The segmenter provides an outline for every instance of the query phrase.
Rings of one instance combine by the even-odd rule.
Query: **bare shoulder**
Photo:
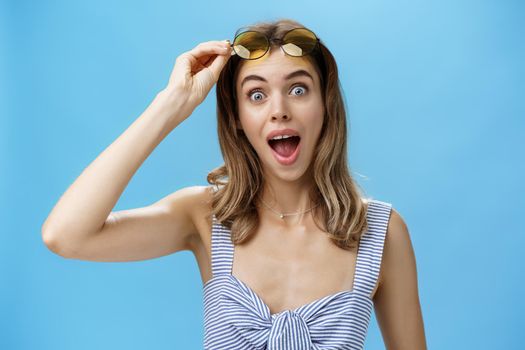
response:
[[[201,210],[211,204],[212,188],[211,186],[196,185],[182,188],[163,198],[163,200],[166,199],[172,203],[177,203],[177,205],[185,205],[187,209],[193,209],[192,212]]]
[[[185,240],[187,243],[184,249],[194,250],[195,246],[201,243],[202,236],[208,226],[211,227],[211,202],[213,190],[211,186],[195,185],[181,188],[167,195],[152,205],[154,206],[164,208],[170,219],[172,227],[181,226],[185,229],[178,228],[177,232],[187,232]]]
[[[407,249],[411,248],[411,244],[409,232],[408,227],[405,221],[399,212],[394,208],[391,209],[389,222],[385,239],[385,248],[386,252],[391,254],[395,251],[401,251],[401,253],[409,253]]]
[[[181,188],[162,199],[168,201],[168,205],[172,211],[181,210],[185,210],[196,226],[200,225],[205,221],[211,222],[211,203],[213,191],[211,186],[197,185]]]
[[[387,349],[426,349],[426,345],[423,321],[419,298],[417,269],[415,255],[407,225],[399,212],[392,208],[386,234],[380,271],[380,279],[378,288],[374,298],[374,305],[377,319]]]
[[[393,241],[398,244],[407,244],[410,240],[407,224],[401,215],[396,209],[392,207],[391,209],[389,223],[388,222],[387,234],[385,238],[386,241]]]
[[[413,250],[410,238],[408,227],[405,221],[401,215],[396,209],[392,207],[390,213],[383,251],[382,266],[380,270],[379,284],[381,285],[384,281],[385,275],[385,270],[389,270],[385,265],[392,265],[388,261],[402,259],[410,259],[413,255]]]
[[[194,226],[193,234],[190,238],[190,246],[193,251],[196,246],[207,240],[206,235],[211,232],[212,220],[211,214],[212,208],[211,203],[213,195],[213,187],[208,185],[196,185],[183,188],[173,193],[169,196],[165,198],[171,198],[172,207],[176,206],[180,208],[185,208]],[[175,213],[178,208],[172,208]]]

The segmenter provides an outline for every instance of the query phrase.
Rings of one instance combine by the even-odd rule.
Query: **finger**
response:
[[[212,84],[216,83],[219,77],[222,68],[230,57],[229,55],[217,55],[213,60],[210,65],[210,66],[203,69],[198,72],[195,76],[199,78],[201,81],[205,81],[211,85]]]
[[[175,76],[188,77],[191,75],[192,67],[195,63],[196,61],[194,57],[187,52],[179,56],[176,60],[175,66],[174,67],[172,77],[173,75]]]
[[[208,67],[207,65],[204,65],[199,62],[198,61],[194,67],[192,67],[192,72],[195,74]]]
[[[188,52],[196,59],[198,59],[203,56],[210,55],[223,55],[230,52],[231,49],[228,43],[219,41],[214,41],[202,43],[198,45],[193,49]]]
[[[218,55],[207,55],[200,57],[197,61],[199,65],[205,66],[209,66],[210,62]]]
[[[215,79],[215,81],[217,81],[221,71],[227,62],[230,57],[229,53],[228,55],[220,55],[216,57],[209,67]]]

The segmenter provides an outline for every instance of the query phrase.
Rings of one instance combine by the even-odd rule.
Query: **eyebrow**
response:
[[[310,73],[303,69],[300,69],[289,74],[284,77],[285,80],[289,80],[295,77],[302,76],[309,77],[312,81],[314,80]],[[241,89],[245,83],[251,80],[266,82],[267,83],[266,79],[260,76],[256,75],[248,75],[242,80],[241,85]]]

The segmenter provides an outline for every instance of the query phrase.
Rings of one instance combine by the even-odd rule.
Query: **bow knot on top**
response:
[[[273,349],[280,349],[282,344],[296,343],[294,349],[301,350],[312,349],[312,341],[307,321],[298,310],[286,310],[275,314],[271,314],[267,305],[263,303],[257,295],[239,280],[232,276],[235,280],[232,285],[238,289],[239,293],[223,293],[219,299],[219,304],[224,308],[231,310],[230,314],[237,317],[228,317],[223,321],[230,324],[247,342],[251,344],[254,350]],[[240,318],[238,315],[245,315]]]

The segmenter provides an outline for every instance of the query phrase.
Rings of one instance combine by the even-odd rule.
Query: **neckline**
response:
[[[287,309],[274,313],[270,312],[270,307],[264,301],[258,293],[257,293],[249,286],[244,282],[232,274],[220,274],[213,277],[206,282],[203,286],[204,291],[216,280],[220,278],[227,278],[234,281],[239,285],[243,287],[259,301],[261,305],[263,305],[268,312],[268,313],[273,319],[283,313],[290,312],[301,313],[302,310],[316,304],[326,300],[327,299],[333,299],[340,295],[347,295],[350,297],[354,295],[358,294],[364,297],[368,301],[372,301],[369,295],[353,288],[349,290],[344,290],[326,295],[292,309]]]
[[[323,296],[314,300],[301,305],[295,308],[287,309],[275,313],[271,313],[269,305],[263,300],[261,296],[257,293],[249,286],[244,282],[232,274],[229,274],[228,277],[234,280],[250,292],[267,310],[270,316],[273,318],[277,316],[286,312],[293,312],[300,313],[304,309],[327,299],[333,299],[340,295],[351,295],[356,293],[355,288],[345,290],[329,294],[330,295]],[[370,299],[368,295],[366,299]]]
[[[358,245],[354,267],[354,272],[351,289],[347,289],[326,295],[292,309],[286,309],[275,313],[271,313],[270,308],[260,295],[253,290],[250,286],[233,274],[233,264],[234,260],[235,246],[231,241],[227,241],[231,247],[230,267],[228,272],[215,276],[214,276],[203,285],[203,289],[206,289],[209,284],[218,277],[223,276],[228,276],[228,278],[232,279],[247,290],[265,307],[271,317],[274,318],[283,313],[288,312],[300,312],[302,310],[327,299],[332,299],[340,295],[346,295],[351,296],[355,294],[359,294],[365,297],[368,301],[372,301],[372,298],[368,294],[356,289],[357,279],[357,267],[361,250],[361,245],[362,239],[360,239]],[[214,226],[220,226],[221,229],[227,231],[229,237],[231,237],[231,233],[230,229],[213,219],[212,227],[212,231],[214,231]]]
[[[257,293],[246,283],[237,277],[233,273],[234,258],[235,250],[235,245],[232,243],[230,243],[232,248],[230,262],[231,262],[229,270],[226,276],[231,276],[236,282],[244,287],[265,307],[272,318],[286,312],[299,312],[303,309],[307,307],[318,303],[327,299],[331,299],[341,294],[346,294],[351,295],[356,292],[356,281],[357,267],[361,243],[360,239],[355,259],[354,270],[354,274],[352,280],[352,288],[340,291],[323,296],[292,309],[287,309],[280,311],[276,313],[271,313],[269,305],[263,300],[261,296]],[[231,231],[220,223],[216,223],[220,225],[227,230],[228,234],[231,235]],[[367,295],[367,299],[373,300]]]

